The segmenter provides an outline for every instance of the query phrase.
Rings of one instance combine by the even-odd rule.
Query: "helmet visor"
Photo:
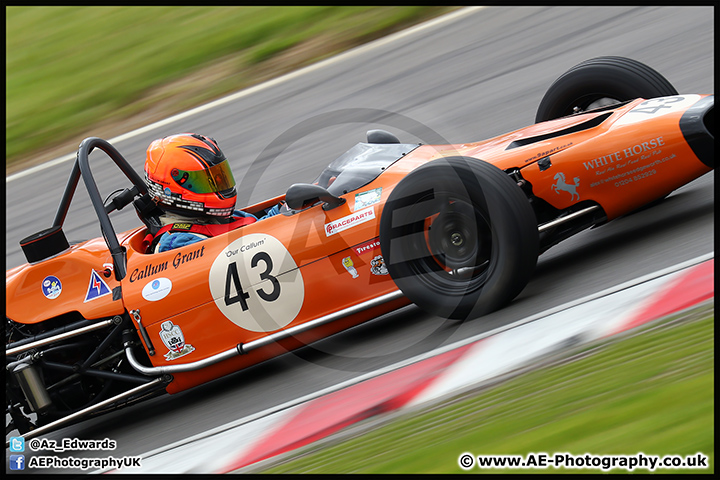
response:
[[[213,166],[207,169],[191,171],[181,170],[174,167],[171,171],[171,175],[175,182],[191,192],[200,194],[207,193],[220,192],[231,189],[235,186],[235,181],[228,161],[224,161],[219,164]]]

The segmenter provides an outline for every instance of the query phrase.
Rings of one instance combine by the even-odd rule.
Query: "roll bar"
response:
[[[96,147],[107,154],[133,184],[140,195],[146,195],[148,191],[144,181],[117,150],[108,141],[95,137],[89,137],[82,141],[78,149],[76,159],[60,203],[52,227],[62,227],[66,217],[80,177],[82,177],[99,221],[103,235],[111,254],[113,260],[115,276],[118,281],[122,280],[126,275],[126,249],[120,245],[106,209],[89,166],[89,155]]]

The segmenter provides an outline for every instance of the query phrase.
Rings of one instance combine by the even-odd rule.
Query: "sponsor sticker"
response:
[[[327,237],[351,228],[374,219],[375,218],[374,207],[369,207],[326,224],[325,225],[325,232]]]
[[[370,270],[373,275],[388,275],[389,273],[386,266],[382,255],[377,255],[371,260],[370,265]]]
[[[158,278],[153,280],[144,286],[142,290],[142,297],[149,301],[158,301],[166,297],[172,289],[172,283],[170,279],[162,277],[164,278]]]
[[[95,270],[91,270],[91,274],[90,281],[87,292],[85,297],[84,302],[87,302],[95,299],[112,293],[109,287],[102,278]]]
[[[357,193],[355,196],[354,210],[356,211],[378,203],[380,202],[381,197],[382,187],[363,192]]]
[[[381,247],[380,246],[379,238],[376,237],[375,239],[365,242],[353,248],[355,252],[358,256],[365,253],[371,252]]]
[[[342,263],[345,268],[352,276],[352,278],[358,278],[359,276],[358,272],[357,271],[351,258],[349,256],[342,259]]]
[[[192,224],[190,223],[174,223],[172,229],[179,230],[189,230],[192,228]]]
[[[159,334],[162,341],[169,351],[164,356],[167,361],[171,361],[186,355],[194,351],[196,349],[191,345],[186,343],[185,340],[184,335],[180,327],[171,321],[166,321],[161,324],[161,330]]]
[[[49,275],[43,280],[41,285],[42,291],[46,298],[50,299],[54,299],[58,297],[61,293],[62,289],[62,285],[59,279],[55,276]]]

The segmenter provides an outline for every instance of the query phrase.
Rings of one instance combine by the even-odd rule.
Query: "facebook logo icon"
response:
[[[10,455],[9,464],[10,470],[24,470],[25,466],[25,459],[24,455]]]

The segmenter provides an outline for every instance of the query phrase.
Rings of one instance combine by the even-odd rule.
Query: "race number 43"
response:
[[[243,291],[238,271],[237,262],[232,262],[228,265],[225,289],[225,305],[228,306],[239,301],[243,311],[248,310],[247,298],[251,295]],[[260,275],[260,280],[270,280],[272,284],[272,290],[269,294],[262,289],[255,290],[260,298],[268,302],[278,300],[281,289],[278,278],[268,273],[272,271],[273,265],[270,255],[266,251],[261,251],[252,256],[251,267],[256,267],[260,261],[264,262],[266,268]],[[236,293],[232,294],[233,288]]]
[[[655,117],[682,112],[697,102],[701,97],[695,94],[687,94],[689,95],[675,96],[659,97],[646,100],[637,105],[615,122],[616,126],[631,124],[644,121],[651,117]]]
[[[681,96],[674,96],[672,97],[663,97],[650,99],[643,102],[632,110],[633,113],[643,113],[651,115],[654,115],[664,109],[672,109],[674,104],[684,102],[685,98]]]
[[[224,316],[240,327],[251,331],[268,332],[277,330],[289,324],[299,313],[304,297],[304,283],[300,272],[292,257],[283,244],[272,236],[261,234],[251,234],[236,240],[226,247],[216,258],[210,270],[209,279],[210,289],[216,304]]]

